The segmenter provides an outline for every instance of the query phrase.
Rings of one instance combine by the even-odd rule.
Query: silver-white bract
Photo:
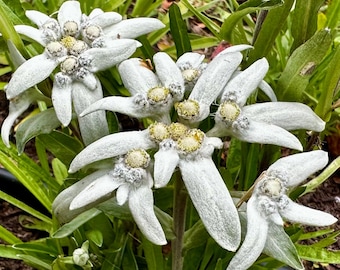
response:
[[[302,146],[299,140],[287,130],[305,129],[319,132],[323,130],[325,126],[324,121],[317,116],[308,106],[301,103],[291,102],[277,102],[274,92],[264,84],[263,79],[269,67],[267,60],[263,58],[257,61],[245,70],[239,73],[232,79],[228,83],[222,93],[219,107],[215,116],[215,125],[211,130],[207,132],[207,136],[212,136],[221,137],[231,135],[241,140],[253,143],[272,144],[299,150],[302,150]],[[249,105],[245,105],[248,97],[255,91],[259,86],[269,97],[274,102],[267,102]]]
[[[150,157],[143,149],[136,149],[130,151],[124,156],[119,159],[114,165],[114,169],[96,179],[83,189],[73,199],[70,204],[70,211],[75,210],[79,208],[83,208],[96,202],[113,196],[116,189],[116,198],[119,205],[122,205],[127,202],[132,215],[142,233],[153,243],[159,245],[165,245],[167,242],[161,226],[155,215],[153,207],[153,193],[152,191],[153,181],[149,166]]]
[[[122,16],[114,12],[104,12],[99,9],[93,10],[89,16],[82,14],[79,1],[66,1],[61,5],[56,19],[38,11],[30,10],[26,12],[27,17],[39,28],[23,25],[14,26],[17,32],[41,44],[45,49],[43,53],[32,58],[22,64],[14,73],[9,83],[6,87],[6,94],[9,101],[19,97],[23,92],[49,77],[60,64],[60,71],[55,75],[52,93],[52,102],[59,120],[66,127],[72,119],[72,104],[74,107],[77,115],[90,105],[103,97],[101,86],[99,80],[94,73],[111,67],[130,57],[141,44],[133,39],[138,36],[165,27],[159,20],[151,18],[141,18],[129,20],[122,20]],[[100,131],[101,136],[108,134],[108,128],[106,122],[105,112],[98,112],[79,121],[83,141],[87,144],[99,138],[90,133],[94,130]]]
[[[121,97],[117,96],[107,97],[96,102],[85,110],[81,115],[86,115],[98,110],[108,110],[125,114],[131,117],[140,118],[148,117],[159,122],[170,123],[170,111],[174,103],[182,99],[184,94],[184,81],[180,70],[174,61],[166,53],[160,52],[154,55],[153,59],[156,72],[153,72],[147,64],[140,59],[134,58],[126,60],[119,64],[118,69],[124,84],[131,94],[131,97]]]
[[[181,128],[181,124],[172,124],[169,128],[169,137],[160,141],[158,151],[155,155],[154,174],[155,188],[167,186],[176,167],[179,166],[184,184],[197,211],[205,227],[214,240],[222,247],[228,250],[235,251],[240,243],[240,236],[241,230],[237,212],[227,188],[222,178],[211,157],[214,149],[222,147],[222,141],[218,138],[212,138],[206,137],[202,131],[194,129],[189,129]],[[179,129],[183,129],[183,134],[177,137]]]
[[[253,193],[247,204],[247,232],[244,240],[240,248],[231,261],[227,269],[234,270],[244,270],[249,268],[256,260],[264,249],[270,252],[269,247],[272,240],[267,237],[275,238],[273,231],[276,227],[283,225],[283,219],[287,220],[291,222],[304,224],[312,226],[327,226],[334,223],[338,220],[330,214],[324,212],[300,205],[292,201],[286,194],[289,189],[298,185],[309,176],[325,167],[328,161],[328,154],[320,149],[312,152],[301,153],[281,158],[269,167],[260,178],[259,182],[255,185]],[[286,243],[281,243],[282,245],[286,245]]]

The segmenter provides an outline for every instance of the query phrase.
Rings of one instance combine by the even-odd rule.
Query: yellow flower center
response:
[[[187,132],[188,131],[188,127],[180,123],[171,123],[168,127],[168,129],[170,133],[170,137],[174,140],[176,141],[180,138],[184,136]]]
[[[219,110],[220,114],[224,121],[228,122],[232,122],[236,120],[240,114],[241,110],[239,106],[235,103],[234,102],[224,101],[220,106]]]
[[[179,116],[185,119],[189,120],[194,118],[197,116],[198,116],[200,109],[199,103],[197,101],[193,100],[185,100],[185,101],[175,104],[175,108]]]
[[[167,99],[169,95],[169,89],[168,89],[164,87],[155,87],[148,90],[147,96],[148,100],[152,103],[159,103],[167,100]]]
[[[65,36],[65,37],[61,39],[61,43],[65,46],[64,47],[68,49],[68,50],[72,48],[76,42],[77,41],[74,37],[70,36]]]
[[[129,167],[134,168],[146,168],[148,165],[150,160],[150,156],[149,155],[145,150],[141,149],[136,149],[138,150],[132,150],[127,153],[125,157],[125,162]]]
[[[199,149],[201,146],[203,142],[204,138],[204,134],[201,130],[195,129],[191,129],[193,130],[189,130],[186,135],[178,139],[177,143],[177,147],[181,150],[187,153],[190,153],[195,151]]]
[[[157,122],[153,124],[148,127],[150,136],[152,139],[153,140],[157,142],[160,142],[170,137],[169,131],[168,130],[168,126],[162,123]]]

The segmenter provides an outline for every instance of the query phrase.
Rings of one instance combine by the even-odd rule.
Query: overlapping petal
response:
[[[81,20],[82,14],[80,7],[80,3],[77,1],[65,1],[60,7],[57,18],[62,32],[67,35],[67,33],[65,33],[65,23],[70,22],[72,22],[76,24],[78,28],[76,33],[79,33],[80,29]]]

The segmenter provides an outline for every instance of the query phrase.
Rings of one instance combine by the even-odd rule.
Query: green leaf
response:
[[[308,85],[310,78],[314,73],[315,67],[320,64],[320,63],[325,56],[331,44],[332,40],[329,30],[323,30],[316,33],[312,38],[295,50],[288,60],[287,65],[279,79],[275,92],[276,92],[280,100],[291,101],[301,101],[302,95]]]
[[[31,139],[41,134],[49,133],[54,129],[60,126],[61,124],[58,119],[53,108],[50,108],[35,115],[27,119],[19,125],[16,133],[17,147],[20,154],[24,151],[25,144]]]
[[[285,232],[282,226],[274,224],[269,225],[268,235],[264,249],[264,253],[278,260],[287,264],[295,269],[304,269],[302,264],[299,258],[298,253],[294,245],[289,237]]]
[[[297,0],[295,6],[294,10],[292,13],[292,23],[293,27],[291,27],[292,36],[294,40],[291,50],[292,52],[299,46],[305,42],[314,35],[317,29],[317,19],[318,11],[325,0]]]
[[[304,192],[301,195],[301,196],[308,193],[313,191],[320,185],[325,181],[334,173],[340,168],[340,157],[337,157],[336,159],[331,162],[331,164],[330,164],[316,177],[304,185],[304,187],[306,187]]]
[[[201,220],[199,220],[188,230],[185,232],[184,237],[183,253],[187,252],[189,250],[200,246],[205,245],[210,236],[206,230],[204,225]]]
[[[273,48],[276,38],[282,30],[286,23],[286,19],[290,13],[294,0],[286,0],[283,5],[274,9],[269,10],[267,15],[262,25],[255,41],[253,45],[254,49],[249,51],[249,56],[245,66],[250,66],[254,62],[259,59],[268,55]]]
[[[38,241],[15,244],[13,246],[16,250],[27,251],[31,252],[44,253],[50,255],[58,256],[59,253],[58,250],[55,245],[51,245],[50,241],[49,243],[44,240],[43,241],[39,240]]]
[[[17,199],[1,191],[0,192],[0,199],[4,200],[17,207],[21,209],[35,217],[45,222],[50,225],[52,224],[52,222],[50,218],[44,215],[38,211],[24,203]]]
[[[52,165],[53,175],[54,175],[57,182],[58,182],[61,186],[68,175],[68,170],[64,163],[62,163],[59,159],[55,158],[52,161]]]
[[[22,242],[22,241],[4,227],[1,224],[0,227],[0,237],[1,239],[9,244],[13,244]],[[2,257],[1,255],[0,257]]]
[[[101,211],[97,209],[93,208],[89,210],[86,210],[88,211],[82,213],[68,223],[65,224],[55,232],[52,236],[54,238],[61,238],[66,237],[71,234],[77,229],[84,224],[89,220],[98,215],[102,212]]]
[[[100,230],[89,230],[91,231],[87,231],[86,234],[87,239],[91,240],[96,245],[99,247],[101,247],[103,244],[103,235]]]
[[[0,244],[0,256],[1,258],[14,259],[18,259],[17,255],[21,253],[18,250],[14,249],[12,245],[8,245]],[[1,235],[1,231],[0,233]]]
[[[18,258],[19,258],[30,264],[33,264],[36,268],[41,269],[52,270],[50,263],[48,263],[35,256],[23,254],[18,254]]]
[[[49,173],[44,170],[32,160],[24,154],[18,156],[16,148],[12,144],[11,148],[7,148],[0,140],[0,163],[9,171],[31,192],[45,207],[48,211],[52,211],[51,210],[52,201],[55,195],[56,191],[59,187],[54,178],[51,177]]]
[[[324,248],[317,247],[297,244],[296,246],[299,256],[303,259],[310,261],[321,263],[335,264],[339,264],[340,262],[340,251],[330,251]]]
[[[248,1],[243,5],[240,6],[238,10],[229,16],[223,23],[221,27],[220,34],[219,33],[220,38],[229,42],[233,44],[234,42],[234,36],[237,32],[238,31],[243,31],[242,28],[237,27],[238,24],[241,19],[245,16],[251,13],[255,12],[259,10],[265,10],[270,9],[282,4],[284,2],[280,0],[265,1],[255,0],[251,0],[253,1]],[[240,27],[243,27],[242,23]]]
[[[142,239],[142,244],[146,260],[148,267],[148,269],[153,269],[162,270],[163,268],[163,260],[162,247],[157,245],[152,244],[148,239],[143,236]]]
[[[334,29],[339,26],[339,22],[340,6],[340,1],[336,1],[334,0],[329,2],[326,15],[327,15],[327,27],[331,28],[329,29]]]
[[[57,131],[53,131],[49,134],[42,134],[38,136],[38,137],[45,147],[48,150],[57,158],[61,161],[68,167],[74,158],[83,148],[83,146],[81,142],[75,138],[66,134],[62,132]]]
[[[304,233],[299,236],[299,240],[305,240],[319,237],[333,232],[335,231],[332,229],[322,229],[324,230],[319,230],[312,232]]]
[[[326,69],[326,75],[320,87],[321,91],[320,92],[320,96],[318,99],[318,103],[315,109],[315,113],[317,113],[324,121],[328,122],[331,116],[332,106],[335,91],[338,86],[340,78],[340,45],[338,45],[333,53],[331,60]]]
[[[174,40],[177,52],[177,58],[178,58],[186,52],[190,52],[192,50],[191,47],[190,40],[188,36],[186,23],[184,21],[182,17],[181,12],[177,4],[173,3],[170,7],[169,9],[170,29],[173,39]]]

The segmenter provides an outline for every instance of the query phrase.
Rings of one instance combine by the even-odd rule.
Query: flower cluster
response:
[[[23,63],[15,72],[6,89],[7,97],[10,101],[10,114],[2,126],[2,139],[8,145],[9,130],[17,117],[35,100],[36,93],[29,89],[47,78],[59,67],[55,74],[51,97],[56,116],[64,127],[70,124],[74,107],[86,147],[74,158],[69,168],[69,174],[91,167],[96,170],[60,193],[53,202],[53,211],[61,223],[67,223],[78,214],[107,200],[114,198],[120,207],[126,204],[140,230],[148,240],[157,245],[165,245],[168,241],[154,210],[153,190],[167,186],[178,168],[188,194],[209,235],[224,249],[237,252],[227,269],[247,269],[255,261],[262,251],[275,255],[281,252],[280,245],[295,249],[282,228],[284,220],[318,226],[327,226],[337,221],[329,214],[295,204],[286,194],[290,188],[296,186],[310,175],[325,167],[328,161],[327,154],[322,150],[296,154],[279,159],[264,172],[256,183],[246,211],[247,233],[241,245],[241,226],[238,211],[219,171],[212,158],[214,151],[223,148],[223,137],[230,136],[249,143],[271,144],[302,151],[302,143],[289,131],[301,129],[321,132],[326,124],[307,106],[302,103],[277,101],[274,90],[263,80],[270,66],[265,58],[259,59],[243,71],[239,69],[243,56],[242,52],[252,48],[248,45],[236,45],[223,50],[209,63],[205,63],[203,55],[191,52],[183,54],[176,62],[166,53],[158,52],[153,57],[154,68],[147,65],[143,59],[130,57],[141,44],[132,38],[163,27],[162,23],[155,19],[142,18],[125,20],[119,14],[95,9],[88,16],[82,14],[78,1],[65,1],[59,10],[57,19],[36,11],[27,11],[27,15],[39,28],[21,25],[15,27],[18,32],[36,41],[44,47],[44,52]],[[140,119],[148,118],[148,126],[140,131],[128,131],[109,134],[104,110],[116,112]],[[100,80],[95,73],[109,68],[116,65],[123,84],[130,93],[129,97],[115,96],[103,97]],[[247,98],[259,88],[271,101],[248,105]],[[214,126],[206,132],[201,131],[200,123],[210,117],[214,117]],[[278,244],[274,234],[279,231],[282,236]],[[299,269],[301,262],[286,262]],[[80,264],[86,264],[88,257],[77,259]],[[100,162],[111,158],[109,165]]]

